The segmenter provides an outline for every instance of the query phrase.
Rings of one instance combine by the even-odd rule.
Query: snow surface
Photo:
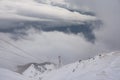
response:
[[[95,57],[88,60],[81,61],[81,60],[72,64],[71,64],[64,66],[61,68],[54,70],[50,71],[52,72],[44,73],[37,76],[40,78],[36,80],[120,80],[120,54],[119,52],[113,52],[108,54],[102,55],[100,55]],[[34,80],[36,79],[31,79]],[[29,76],[28,78],[30,78]]]
[[[0,80],[29,80],[29,79],[15,72],[13,72],[9,70],[1,68],[0,69]]]
[[[47,73],[55,69],[56,69],[56,65],[51,63],[42,63],[40,64],[32,64],[22,73],[24,76],[29,78],[33,80],[40,80],[41,78],[40,74],[41,76],[43,73]]]
[[[35,65],[32,64],[29,68],[24,71],[22,75],[18,74],[19,73],[12,72],[8,70],[2,69],[0,69],[0,80],[120,80],[120,52],[112,52],[112,53],[101,55],[95,57],[87,60],[80,60],[76,62],[62,67],[63,68],[55,69],[51,70],[51,71],[40,73],[39,70],[34,70]],[[30,73],[29,71],[35,71],[34,73],[38,72],[41,74],[38,74],[34,77],[35,74]],[[27,76],[25,75],[30,75],[33,77]],[[47,65],[48,69],[50,66],[48,67]]]

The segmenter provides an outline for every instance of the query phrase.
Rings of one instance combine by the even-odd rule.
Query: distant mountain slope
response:
[[[0,80],[30,80],[21,75],[15,72],[12,72],[12,71],[0,68]]]
[[[40,80],[39,79],[42,80],[120,80],[120,54],[119,52],[115,52],[111,53],[103,55],[96,56],[95,58],[92,58],[88,60],[81,61],[81,60],[72,64],[67,65],[62,67],[62,68],[55,70],[50,71],[52,72],[44,73],[37,76],[40,78],[36,80]]]

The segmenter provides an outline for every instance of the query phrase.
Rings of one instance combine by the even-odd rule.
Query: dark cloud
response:
[[[17,39],[16,35],[19,36],[22,34],[23,36],[26,35],[26,30],[30,28],[35,28],[40,30],[41,31],[48,31],[46,32],[52,31],[56,31],[73,34],[77,34],[82,33],[86,39],[87,40],[91,42],[94,42],[95,40],[95,36],[93,32],[94,28],[95,30],[95,25],[93,29],[93,24],[95,24],[99,25],[95,22],[97,22],[97,20],[94,14],[95,13],[89,12],[91,11],[86,11],[82,10],[74,9],[68,6],[67,5],[66,7],[67,3],[63,1],[65,0],[60,0],[60,3],[48,0],[44,1],[42,0],[38,0],[32,1],[32,0],[25,5],[22,4],[24,4],[24,0],[15,3],[14,0],[13,1],[9,1],[5,0],[0,2],[4,4],[1,5],[1,11],[2,16],[0,16],[0,32],[9,33],[15,34],[15,36]],[[48,10],[49,12],[49,13],[47,12]],[[22,33],[21,31],[22,29]],[[34,4],[31,4],[32,3]],[[97,26],[96,27],[97,29]]]
[[[74,34],[79,35],[77,34],[82,33],[86,39],[87,40],[93,43],[94,43],[95,39],[95,36],[93,32],[94,30],[95,29],[100,26],[100,21],[95,21],[97,22],[84,22],[83,24],[75,25],[68,25],[64,26],[58,25],[59,26],[52,25],[54,26],[48,25],[43,22],[39,23],[41,22],[28,22],[24,23],[26,22],[20,24],[19,22],[19,24],[17,23],[13,25],[12,23],[12,26],[10,28],[2,29],[0,29],[0,32],[6,33],[10,33],[14,35],[16,38],[16,39],[19,38],[20,35],[23,36],[27,35],[26,30],[30,29],[31,28],[35,28],[39,30],[39,31],[43,31],[50,32],[48,31],[52,32],[50,31],[56,31],[63,32],[67,34]]]

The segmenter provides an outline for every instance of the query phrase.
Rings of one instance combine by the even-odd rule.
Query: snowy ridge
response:
[[[114,52],[107,54],[103,54],[95,57],[88,60],[80,60],[74,63],[64,66],[63,67],[58,69],[54,68],[53,64],[49,64],[49,65],[44,64],[44,67],[48,68],[44,70],[44,68],[37,64],[37,67],[39,67],[39,69],[36,68],[36,64],[32,64],[24,71],[22,75],[18,74],[19,73],[12,72],[8,70],[0,69],[0,80],[120,80],[120,52]],[[31,72],[32,70],[32,74]],[[39,70],[40,69],[42,70]],[[42,71],[44,72],[41,72]]]
[[[119,80],[120,78],[120,52],[112,52],[112,53],[101,55],[95,57],[88,60],[81,61],[81,60],[72,64],[67,65],[62,67],[62,68],[56,70],[52,70],[51,72],[41,74],[41,75],[38,76],[41,78],[36,80],[81,80],[79,79],[84,80]]]
[[[56,69],[56,65],[52,63],[48,62],[44,62],[46,63],[36,64],[38,63],[32,63],[28,64],[28,68],[22,73],[24,76],[29,78],[33,80],[41,80],[41,75],[45,73],[47,73],[55,69]]]

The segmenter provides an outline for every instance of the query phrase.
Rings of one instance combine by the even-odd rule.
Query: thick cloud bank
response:
[[[60,1],[60,3],[55,2],[57,1],[53,1],[47,0],[49,1],[36,0],[32,0],[28,1],[24,0],[20,1],[16,0],[10,0],[12,1],[7,0],[3,0],[1,1],[0,2],[1,3],[0,7],[1,11],[0,9],[0,31],[3,32],[15,32],[16,29],[20,29],[32,27],[45,31],[56,31],[63,32],[67,33],[70,32],[74,34],[83,33],[85,37],[88,41],[94,42],[95,38],[95,35],[93,34],[93,30],[95,27],[95,26],[93,27],[93,24],[98,25],[99,21],[95,16],[90,15],[82,14],[82,12],[80,12],[66,6],[66,8],[64,5],[68,5],[67,4],[66,2]],[[61,3],[62,4],[64,3],[64,4],[62,7]]]
[[[0,62],[2,67],[6,67],[6,65],[8,65],[7,68],[11,68],[15,69],[14,66],[20,65],[32,62],[38,62],[38,63],[47,61],[51,61],[57,63],[58,63],[58,56],[61,56],[62,58],[62,63],[64,64],[68,63],[81,59],[86,59],[92,57],[97,52],[103,52],[101,51],[102,46],[100,49],[96,47],[98,46],[89,42],[84,39],[83,35],[77,35],[71,34],[71,35],[60,32],[55,31],[51,32],[39,32],[39,30],[37,31],[34,29],[30,29],[30,30],[26,32],[29,33],[27,36],[19,36],[19,39],[16,41],[10,38],[10,37],[14,37],[13,35],[5,33],[1,33],[0,35],[2,39],[0,39],[0,56],[1,54]],[[13,60],[16,59],[18,60]]]
[[[0,20],[3,21],[7,21],[12,23],[19,22],[19,23],[25,21],[32,21],[30,22],[36,21],[41,22],[45,24],[48,23],[46,24],[53,25],[65,25],[76,24],[80,24],[84,22],[85,21],[93,20],[93,22],[96,18],[93,16],[86,15],[80,14],[81,13],[75,11],[73,12],[70,11],[64,8],[58,6],[54,6],[47,4],[43,4],[35,2],[37,1],[29,0],[30,1],[22,0],[23,1],[14,0],[8,1],[10,0],[2,0],[1,2],[0,0],[1,5],[0,6],[1,9],[0,10],[1,15],[0,16]],[[2,23],[0,28],[4,28],[8,27],[9,26],[3,27],[2,27]],[[3,24],[4,26],[4,23]]]

